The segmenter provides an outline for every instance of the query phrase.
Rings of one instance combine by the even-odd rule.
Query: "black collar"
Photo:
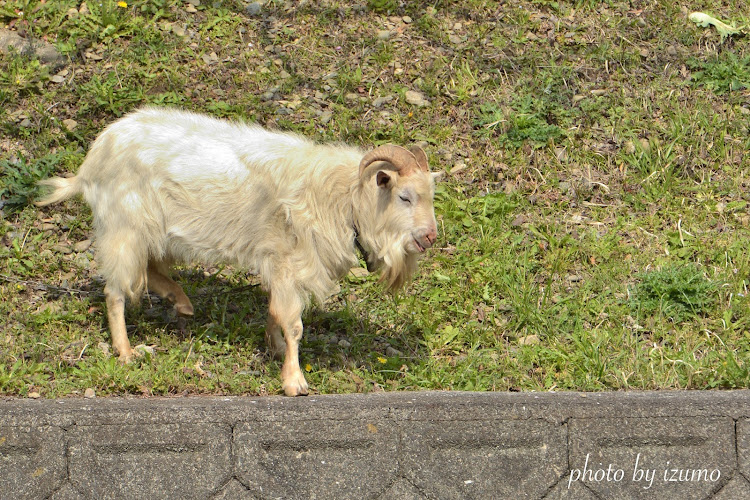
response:
[[[375,270],[375,266],[370,262],[370,256],[362,245],[359,237],[359,233],[358,229],[355,224],[353,224],[354,236],[354,242],[357,249],[358,249],[366,263],[366,265],[368,272],[372,272]]]

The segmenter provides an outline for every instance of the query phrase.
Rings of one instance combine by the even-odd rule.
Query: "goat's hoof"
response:
[[[308,395],[308,385],[301,373],[299,375],[290,377],[290,380],[285,380],[283,383],[283,387],[285,395],[291,397],[300,396],[304,396]]]
[[[118,350],[119,353],[118,360],[120,362],[123,364],[128,364],[143,354],[141,350],[129,348],[126,350]]]
[[[175,309],[178,315],[183,316],[193,316],[194,314],[194,309],[192,305],[193,304],[187,303],[189,304],[177,304],[175,305]]]
[[[135,351],[131,350],[127,351],[129,352],[121,352],[118,357],[118,361],[123,364],[129,364],[137,355]]]

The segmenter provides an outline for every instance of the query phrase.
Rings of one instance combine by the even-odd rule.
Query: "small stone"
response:
[[[460,172],[465,169],[466,169],[467,165],[462,161],[457,161],[451,169],[450,172],[451,175],[454,175]]]
[[[102,341],[98,343],[98,347],[100,351],[102,351],[103,357],[107,358],[111,357],[110,347],[108,343]]]
[[[176,35],[182,37],[186,35],[186,30],[184,27],[177,25],[172,25],[171,31]]]
[[[417,91],[410,90],[405,92],[405,98],[407,103],[420,107],[428,106],[429,102],[425,98],[423,94]]]
[[[20,122],[19,126],[24,128],[28,128],[32,127],[32,122],[27,118],[25,118]]]
[[[403,357],[403,353],[400,351],[390,346],[388,346],[385,352],[387,357]]]
[[[392,35],[391,31],[389,30],[378,30],[377,35],[377,39],[383,41],[388,40]]]
[[[186,0],[186,2],[192,6],[197,7],[201,5],[201,0]]]
[[[261,13],[262,7],[262,5],[258,2],[253,2],[248,4],[245,8],[245,12],[250,16],[257,16]]]
[[[58,243],[52,247],[52,250],[56,251],[58,253],[67,254],[71,254],[73,250],[72,249],[69,245]]]
[[[351,347],[351,343],[345,339],[340,339],[338,343],[339,347],[346,349],[350,348]]]
[[[319,122],[322,124],[327,124],[332,119],[333,113],[333,112],[329,110],[325,110],[327,111],[322,112],[319,118]]]
[[[33,392],[28,393],[28,397],[32,399],[38,399],[41,397],[39,393],[35,391],[31,391]]]
[[[573,100],[574,103],[580,102],[582,100],[586,98],[586,96],[579,94],[575,95],[574,95],[572,100]]]
[[[75,120],[71,119],[64,119],[62,123],[65,127],[67,130],[72,131],[76,128],[78,124]]]
[[[143,344],[139,344],[133,349],[136,351],[140,352],[141,354],[146,353],[147,353],[153,356],[155,353],[154,347]]]
[[[186,12],[191,13],[196,13],[197,11],[197,10],[192,4],[188,4],[185,9]]]
[[[390,102],[393,100],[393,96],[382,96],[384,97],[379,97],[373,100],[373,106],[377,108],[381,107],[385,104]]]
[[[80,252],[84,252],[90,248],[92,243],[91,240],[87,239],[76,243],[73,247],[74,251],[80,253]]]
[[[359,278],[365,277],[369,275],[369,273],[366,268],[360,267],[352,267],[350,270],[350,274],[352,277]]]
[[[624,150],[626,154],[634,154],[636,151],[635,145],[632,140],[627,140],[624,144]]]
[[[609,92],[605,89],[593,89],[595,90],[591,90],[591,94],[595,96],[602,96],[607,94]]]
[[[536,335],[527,335],[529,336],[520,337],[518,340],[518,344],[521,345],[536,345],[540,343],[540,338]]]
[[[95,398],[96,396],[94,389],[90,388],[87,388],[84,393],[84,398],[91,399],[91,398]]]
[[[206,64],[211,65],[217,63],[219,59],[217,54],[214,52],[209,53],[211,54],[204,54],[202,55],[202,59]]]
[[[413,22],[413,20],[410,16],[406,15],[402,17],[402,21],[407,24],[409,24]]]
[[[527,222],[527,217],[521,214],[519,214],[519,215],[515,217],[513,221],[511,223],[511,227],[519,227],[523,225],[523,224]]]
[[[676,56],[677,54],[677,50],[675,46],[673,45],[669,45],[666,50],[667,54],[670,56]]]
[[[54,75],[50,77],[50,82],[55,83],[63,83],[65,80],[66,79],[62,76],[58,75]]]

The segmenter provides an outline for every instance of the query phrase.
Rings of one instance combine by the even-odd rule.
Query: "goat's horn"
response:
[[[409,148],[409,150],[415,157],[418,165],[421,170],[425,172],[429,172],[428,158],[426,154],[421,147],[414,145]]]
[[[402,147],[390,144],[386,144],[378,147],[366,154],[362,159],[360,163],[360,178],[364,173],[366,168],[375,161],[386,161],[394,165],[399,173],[405,173],[412,169],[417,167],[421,168],[415,155],[410,151]]]

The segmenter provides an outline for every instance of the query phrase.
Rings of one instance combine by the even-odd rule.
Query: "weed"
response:
[[[710,91],[720,94],[750,88],[750,56],[740,58],[734,52],[727,51],[707,61],[701,61],[694,59],[689,60],[689,66],[693,72],[689,83],[694,86],[702,86]]]
[[[695,265],[668,265],[659,270],[643,273],[631,296],[630,307],[641,317],[656,315],[669,319],[675,323],[679,323],[707,314],[717,302],[717,287],[716,283],[706,278],[703,271]]]
[[[21,209],[35,199],[38,195],[38,188],[37,184],[39,180],[49,177],[60,163],[63,155],[55,154],[29,161],[24,156],[13,161],[5,159],[0,161],[0,203],[4,204],[4,209],[11,213]]]

